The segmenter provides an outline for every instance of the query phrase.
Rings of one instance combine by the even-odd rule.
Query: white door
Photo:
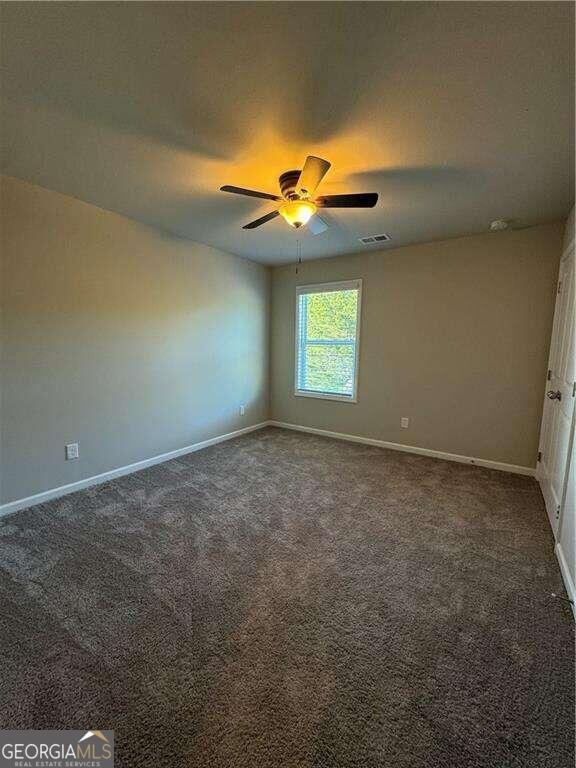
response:
[[[557,297],[546,387],[540,444],[540,454],[537,476],[542,489],[550,522],[556,537],[566,481],[572,419],[575,400],[575,338],[576,332],[575,321],[575,269],[574,242],[563,253],[560,266]]]

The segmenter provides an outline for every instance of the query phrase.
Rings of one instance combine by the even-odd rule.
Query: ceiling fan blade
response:
[[[313,235],[319,234],[327,230],[328,224],[316,213],[309,221],[307,225],[308,228]]]
[[[266,223],[274,218],[279,215],[279,211],[277,210],[271,212],[260,218],[251,222],[248,224],[243,226],[243,229],[253,229],[262,225]]]
[[[315,156],[308,156],[296,185],[296,193],[303,195],[312,195],[320,182],[323,178],[331,166],[330,162]]]
[[[223,191],[236,194],[254,197],[258,198],[269,199],[276,201],[282,200],[282,198],[276,195],[271,194],[247,189],[237,187],[228,185],[220,187],[220,191]]]
[[[317,198],[314,202],[318,207],[337,208],[370,208],[375,206],[378,200],[378,193],[360,193],[358,194],[352,194],[330,195]]]

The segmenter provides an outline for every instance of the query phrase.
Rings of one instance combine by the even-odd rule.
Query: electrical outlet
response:
[[[407,417],[401,417],[401,421],[400,424],[401,428],[407,429],[409,426],[409,418]]]
[[[65,454],[66,460],[71,460],[79,458],[79,443],[70,443],[65,446]]]
[[[239,411],[240,416],[244,416],[245,414],[245,406],[240,404]]]

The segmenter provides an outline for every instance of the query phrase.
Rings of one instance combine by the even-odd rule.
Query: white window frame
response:
[[[295,351],[294,374],[294,395],[298,397],[304,397],[331,400],[350,403],[358,403],[358,384],[361,322],[362,302],[362,279],[354,279],[345,281],[302,285],[296,286],[295,323]],[[343,290],[358,290],[357,303],[356,334],[353,392],[351,396],[333,393],[325,393],[298,389],[298,366],[300,315],[300,298],[301,294],[339,291]]]

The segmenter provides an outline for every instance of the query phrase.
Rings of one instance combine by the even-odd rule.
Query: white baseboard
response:
[[[566,589],[569,598],[572,602],[572,610],[576,620],[576,588],[571,576],[561,545],[558,542],[555,547],[555,550]]]
[[[281,422],[272,420],[267,423],[272,426],[299,431],[342,440],[370,445],[405,452],[462,463],[481,466],[487,468],[534,477],[536,470],[533,468],[449,453],[430,449],[396,443],[315,428]]]
[[[266,421],[147,459],[55,488],[24,498],[12,501],[0,506],[0,517],[68,494],[167,461],[268,426],[273,426],[359,443],[458,462],[476,465],[523,475],[534,476],[536,469],[459,455],[369,438],[270,420]]]
[[[24,498],[13,501],[0,506],[0,517],[68,494],[124,475],[133,473],[146,468],[208,447],[265,427],[270,423],[265,421],[239,430],[212,438],[172,451],[162,454],[71,483]]]

